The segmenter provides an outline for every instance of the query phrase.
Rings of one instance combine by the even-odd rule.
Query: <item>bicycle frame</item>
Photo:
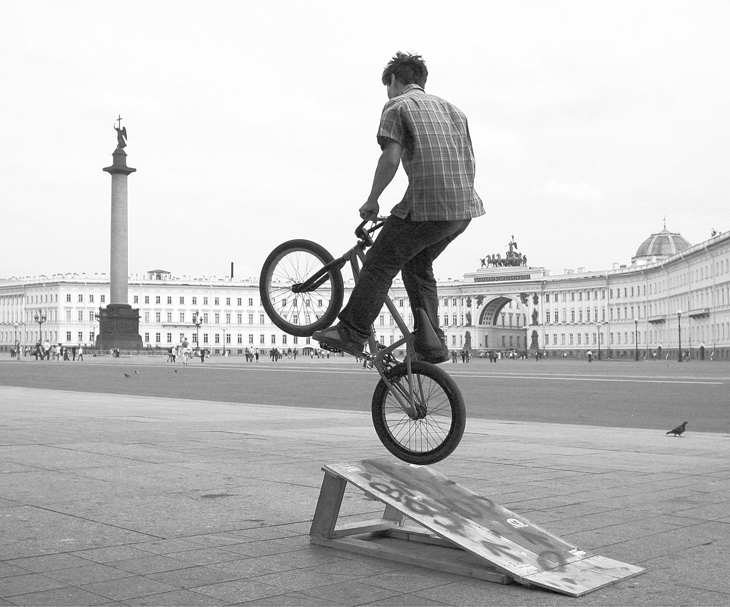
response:
[[[420,418],[420,413],[415,403],[413,377],[411,364],[415,357],[414,336],[389,297],[387,295],[384,303],[391,314],[404,337],[385,347],[379,348],[375,335],[374,325],[367,342],[370,354],[363,353],[363,357],[376,368],[382,380],[386,384],[403,411],[413,419]],[[374,226],[365,231],[364,226],[369,220],[362,222],[355,231],[358,241],[356,245],[341,256],[322,267],[319,271],[302,283],[292,286],[292,291],[299,293],[317,289],[327,278],[327,273],[332,266],[341,269],[349,262],[355,282],[359,281],[360,269],[365,260],[365,249],[373,244],[370,235],[383,225],[384,219],[379,217]],[[387,375],[387,371],[398,362],[392,353],[405,344],[406,348],[405,362],[407,367],[408,387],[408,394],[404,394],[392,384]]]

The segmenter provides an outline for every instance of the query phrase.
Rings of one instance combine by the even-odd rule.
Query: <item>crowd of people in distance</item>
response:
[[[51,360],[80,361],[84,361],[84,353],[83,346],[79,345],[67,346],[61,343],[53,344],[46,340],[45,342],[38,342],[33,346],[22,346],[18,344],[11,348],[10,353],[12,358],[29,357],[33,357],[37,360]]]

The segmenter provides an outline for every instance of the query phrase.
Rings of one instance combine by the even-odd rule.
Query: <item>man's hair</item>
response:
[[[391,76],[394,75],[396,80],[404,84],[416,84],[425,88],[428,75],[428,71],[424,60],[420,55],[411,53],[405,53],[398,51],[385,68],[382,75],[382,83],[387,86],[391,81]]]

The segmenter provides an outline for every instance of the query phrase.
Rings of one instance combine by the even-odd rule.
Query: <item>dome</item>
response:
[[[653,234],[649,237],[640,245],[632,259],[632,264],[641,263],[649,263],[661,260],[681,252],[691,247],[691,245],[681,234],[671,232],[665,227],[661,232]]]

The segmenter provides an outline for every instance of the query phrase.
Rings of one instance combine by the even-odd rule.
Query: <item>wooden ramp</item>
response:
[[[523,517],[459,485],[428,466],[416,466],[389,459],[377,459],[323,466],[325,474],[310,534],[313,543],[505,584],[514,581],[527,586],[537,586],[572,596],[579,596],[644,572],[642,568],[588,553],[533,524]],[[337,521],[347,482],[386,506],[381,519],[338,525]]]

